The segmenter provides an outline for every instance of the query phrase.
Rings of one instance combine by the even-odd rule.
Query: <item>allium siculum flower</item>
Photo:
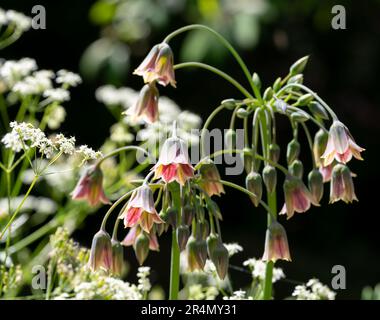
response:
[[[123,241],[121,243],[122,245],[127,246],[133,246],[137,238],[143,230],[139,227],[141,226],[136,225],[130,229]],[[147,235],[149,239],[149,249],[153,251],[159,251],[159,245],[156,234],[153,230]]]
[[[276,221],[273,221],[266,231],[265,250],[262,259],[264,261],[272,261],[274,262],[278,260],[282,260],[291,261],[291,258],[288,243],[286,232],[284,228],[281,224]]]
[[[311,203],[316,206],[320,206],[314,199],[310,192],[304,184],[301,179],[294,177],[290,176],[286,178],[283,186],[285,198],[285,204],[279,214],[287,214],[287,218],[290,219],[294,214],[294,212],[299,212],[297,213],[305,212],[310,209]]]
[[[177,181],[179,184],[184,185],[186,181],[194,176],[194,169],[190,163],[188,157],[188,153],[187,146],[186,142],[179,138],[174,135],[174,136],[166,140],[162,148],[157,164],[151,169],[155,171],[154,179],[162,178],[167,184],[173,181]]]
[[[363,160],[360,153],[365,150],[356,144],[348,129],[344,124],[339,121],[335,120],[330,128],[329,132],[329,136],[325,152],[322,156],[324,160],[322,165],[327,166],[333,162],[335,158],[338,162],[345,163],[349,162],[352,158],[353,155],[356,159]]]
[[[135,122],[142,118],[148,123],[152,123],[157,121],[159,115],[158,111],[158,107],[159,93],[154,83],[150,84],[146,84],[140,91],[139,97],[135,105],[128,109],[125,114],[131,116],[133,122]]]
[[[320,171],[323,177],[323,182],[329,182],[331,179],[333,167],[333,164],[329,164],[328,166],[321,166],[319,167],[319,171]]]
[[[153,194],[149,186],[144,184],[136,189],[133,192],[126,208],[122,214],[121,213],[120,219],[124,219],[124,227],[133,227],[139,225],[145,231],[149,233],[152,228],[154,223],[163,223],[162,219],[158,215],[154,206]]]
[[[219,196],[223,193],[225,192],[222,184],[220,181],[220,175],[218,170],[216,166],[212,160],[210,159],[206,159],[202,164],[199,170],[202,179],[201,186],[207,193],[210,197],[214,195],[218,195]]]
[[[79,200],[86,200],[91,206],[95,206],[101,203],[105,204],[109,204],[110,202],[108,198],[105,195],[102,184],[103,184],[103,174],[101,170],[98,165],[94,165],[89,168],[86,171],[81,177],[72,193],[72,199]]]
[[[151,83],[155,81],[164,86],[168,85],[169,83],[175,88],[176,84],[173,65],[173,54],[171,49],[167,43],[161,43],[154,46],[144,60],[134,72],[134,74],[139,75],[143,77],[145,83]]]
[[[355,194],[353,181],[351,172],[347,166],[340,164],[336,164],[332,172],[331,184],[330,189],[330,203],[333,203],[337,201],[342,200],[347,203],[350,203],[355,200],[358,201],[358,200]]]
[[[113,259],[111,239],[108,233],[100,229],[95,235],[93,239],[90,252],[89,265],[93,271],[102,268],[108,271],[112,268],[112,263]]]

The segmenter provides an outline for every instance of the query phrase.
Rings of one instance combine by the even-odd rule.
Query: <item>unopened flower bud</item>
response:
[[[289,173],[293,176],[301,179],[303,175],[303,171],[304,171],[302,162],[299,160],[297,159],[292,162],[292,163],[289,167]]]
[[[181,225],[176,229],[177,239],[178,245],[180,249],[180,251],[183,251],[186,247],[187,242],[190,236],[190,231],[188,226],[186,225]]]
[[[301,110],[294,112],[291,115],[291,120],[295,122],[305,122],[310,119],[309,115],[305,112]]]
[[[257,88],[259,91],[261,88],[261,81],[258,74],[256,73],[254,73],[252,77],[252,80],[254,84]]]
[[[288,243],[286,232],[284,228],[281,224],[276,221],[273,221],[266,231],[265,250],[262,259],[264,261],[272,261],[274,262],[278,260],[282,260],[291,261],[291,258]]]
[[[290,68],[290,75],[293,76],[299,74],[303,72],[308,61],[309,56],[306,56],[301,58],[292,64]]]
[[[328,139],[328,133],[321,129],[316,133],[314,140],[313,146],[313,150],[314,156],[316,163],[317,166],[320,167],[322,166],[322,161],[321,157],[325,151]]]
[[[273,96],[273,89],[270,87],[269,87],[264,91],[263,98],[266,102],[267,101],[271,100]]]
[[[352,178],[352,174],[348,167],[342,164],[338,164],[334,166],[332,173],[330,192],[330,203],[333,203],[339,200],[342,200],[347,203],[351,203],[353,200],[358,201],[355,193],[354,186]]]
[[[288,165],[291,165],[293,161],[297,159],[300,153],[300,145],[298,141],[294,139],[288,144],[287,148],[287,152],[286,157],[287,155],[287,161]]]
[[[259,204],[262,197],[262,179],[259,173],[251,171],[247,176],[246,179],[246,189],[254,194],[255,196],[250,197],[251,200],[257,208]]]
[[[237,117],[243,119],[248,117],[250,113],[249,111],[244,108],[239,108],[236,113]]]
[[[160,224],[156,224],[156,226],[155,226],[158,236],[161,236],[166,230],[168,225],[166,223],[162,223]]]
[[[269,145],[269,159],[274,162],[277,163],[279,161],[280,153],[280,148],[277,144],[273,143]]]
[[[305,94],[298,98],[297,102],[296,103],[297,105],[302,106],[306,106],[314,100],[314,96],[312,94],[308,93],[306,94]]]
[[[222,101],[221,104],[222,105],[227,109],[229,110],[233,110],[235,108],[236,104],[236,100],[234,99],[226,99]]]
[[[313,115],[315,117],[321,119],[328,120],[329,118],[329,117],[326,111],[322,105],[318,102],[317,101],[313,101],[308,104],[308,106],[310,111]]]
[[[89,264],[92,270],[97,270],[101,268],[106,270],[110,270],[112,266],[112,248],[111,239],[108,233],[103,230],[99,230],[95,235],[92,241],[91,249],[90,253]]]
[[[243,151],[242,155],[243,159],[244,166],[246,171],[249,172],[251,171],[253,162],[253,153],[252,149],[248,148],[244,148]]]
[[[187,244],[186,248],[187,248],[188,263],[190,271],[199,270],[203,270],[204,267],[207,259],[207,245],[205,240],[199,240],[192,236],[188,240]]]
[[[276,169],[272,166],[270,165],[266,165],[263,170],[262,174],[264,183],[267,189],[268,193],[270,193],[274,192],[276,187],[277,181],[277,173]]]
[[[278,77],[273,84],[273,88],[274,92],[277,92],[281,87],[281,83],[282,79],[279,77]]]
[[[147,257],[149,253],[149,245],[150,241],[149,238],[145,232],[141,232],[136,239],[135,242],[133,246],[135,253],[137,259],[140,265],[142,265]]]
[[[197,223],[198,238],[201,239],[206,239],[209,234],[209,224],[206,219]]]
[[[188,204],[184,206],[182,219],[182,223],[188,225],[189,227],[192,223],[193,218],[195,215],[195,211],[194,207]]]
[[[236,148],[236,133],[234,129],[228,129],[225,134],[225,142],[226,148],[232,150]]]
[[[301,74],[297,74],[299,75],[292,76],[287,82],[287,84],[295,83],[302,84],[303,82],[303,75]],[[298,88],[294,88],[292,89],[297,91]]]
[[[167,209],[167,223],[168,223],[175,229],[177,227],[178,223],[178,211],[175,207],[171,207]]]
[[[224,194],[224,188],[221,182],[220,181],[220,175],[218,169],[214,163],[211,159],[207,159],[202,163],[200,168],[199,169],[199,170],[202,180],[201,186],[207,193],[210,197],[214,195],[218,195],[219,197],[223,192]]]
[[[211,234],[207,239],[207,249],[208,255],[213,263],[214,263],[217,272],[220,279],[224,279],[227,274],[229,262],[229,256],[227,248],[224,246],[219,236],[215,234]]]
[[[308,184],[310,192],[313,197],[315,202],[319,203],[322,197],[323,193],[324,186],[323,185],[323,176],[321,172],[317,169],[314,169],[309,173],[308,178]]]
[[[112,239],[111,243],[112,247],[112,259],[111,272],[115,275],[121,275],[123,269],[124,263],[124,252],[122,244],[119,241]]]

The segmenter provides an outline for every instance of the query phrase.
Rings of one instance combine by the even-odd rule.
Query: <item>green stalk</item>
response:
[[[13,222],[16,217],[23,206],[30,193],[31,192],[39,177],[40,176],[36,175],[33,180],[22,200],[21,202],[14,213],[1,233],[0,237],[0,241],[4,235],[6,231],[10,226]]]
[[[197,67],[205,69],[214,73],[220,76],[229,82],[239,90],[242,94],[248,98],[253,98],[251,94],[237,81],[233,78],[224,72],[210,65],[198,62],[187,62],[183,63],[177,64],[174,67],[175,70],[187,67]]]
[[[172,227],[172,233],[171,256],[170,277],[169,300],[177,300],[178,298],[179,287],[180,277],[180,252],[176,234],[176,229]],[[173,202],[174,207],[181,213],[182,205],[181,194],[179,189],[179,185],[177,183],[173,183],[168,186],[171,190]]]
[[[178,29],[168,35],[163,41],[167,43],[174,37],[181,33],[195,29],[199,29],[207,31],[214,35],[231,53],[236,60],[243,71],[256,97],[260,100],[262,100],[260,91],[254,83],[252,79],[251,75],[246,65],[238,53],[228,41],[228,40],[219,33],[212,29],[204,25],[198,24],[193,24]]]

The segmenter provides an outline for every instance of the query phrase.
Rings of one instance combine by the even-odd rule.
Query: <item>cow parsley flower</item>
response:
[[[253,298],[251,297],[246,297],[247,293],[246,292],[242,290],[237,290],[239,291],[234,291],[232,296],[228,297],[228,296],[223,297],[223,300],[253,300]]]
[[[8,24],[12,24],[18,29],[22,32],[26,31],[30,29],[32,23],[32,19],[19,12],[13,10],[9,10],[5,12],[6,19],[8,23]]]
[[[28,75],[33,71],[37,69],[37,65],[35,60],[30,58],[23,58],[17,61],[9,60],[4,62],[0,67],[0,79],[3,80],[6,85],[10,88],[17,82],[23,78]]]
[[[230,257],[238,253],[243,251],[243,249],[239,244],[235,243],[231,243],[229,244],[225,244],[225,248],[226,247]]]
[[[63,134],[59,134],[55,136],[54,140],[56,145],[62,153],[69,155],[73,155],[75,151],[75,141],[76,141],[75,137],[66,138]]]
[[[77,153],[81,154],[83,156],[84,160],[95,160],[101,157],[102,155],[103,154],[99,151],[95,151],[91,148],[86,145],[79,146]]]
[[[143,292],[147,292],[151,290],[151,284],[149,279],[150,271],[150,267],[140,267],[139,266],[137,275],[138,279],[138,289]]]
[[[308,281],[305,285],[300,285],[296,286],[292,295],[298,300],[335,300],[336,293],[328,288],[327,286],[322,284],[318,279],[313,278]]]
[[[251,258],[243,262],[243,266],[247,267],[251,270],[253,278],[261,281],[265,279],[266,265],[265,261],[254,259],[256,258]],[[285,274],[281,268],[275,268],[273,269],[273,273],[272,282],[274,283],[283,278],[285,278]]]
[[[70,100],[70,92],[65,89],[61,88],[53,88],[55,89],[50,89],[46,90],[43,94],[43,96],[53,101],[61,102]]]
[[[56,81],[57,83],[62,84],[68,86],[74,87],[81,83],[82,81],[81,77],[79,75],[64,69],[57,71],[57,76]]]

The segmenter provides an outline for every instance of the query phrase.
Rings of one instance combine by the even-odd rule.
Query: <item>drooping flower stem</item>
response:
[[[169,300],[177,300],[178,298],[179,287],[180,273],[180,251],[179,246],[177,241],[176,230],[175,228],[172,228],[172,234],[171,255],[170,278]],[[177,210],[178,213],[181,212],[181,195],[180,191],[179,184],[175,182],[168,185],[171,192],[173,201],[173,205]]]
[[[178,29],[168,35],[162,42],[168,42],[174,37],[181,33],[192,30],[196,29],[200,29],[205,30],[211,33],[229,50],[240,66],[246,77],[251,87],[255,94],[256,98],[261,99],[261,94],[259,90],[255,84],[252,80],[251,74],[246,65],[238,53],[228,41],[221,34],[210,28],[204,25],[198,24],[193,24]]]
[[[242,94],[248,98],[253,98],[253,96],[237,81],[229,75],[222,71],[210,65],[198,62],[183,62],[185,63],[180,63],[173,66],[175,70],[187,67],[196,67],[205,69],[210,71],[218,75],[223,78],[229,82],[239,90]]]
[[[116,149],[100,158],[96,163],[97,166],[100,166],[102,162],[109,158],[114,156],[121,152],[125,151],[132,150],[140,151],[149,156],[149,155],[148,151],[140,147],[136,146],[126,146]]]

